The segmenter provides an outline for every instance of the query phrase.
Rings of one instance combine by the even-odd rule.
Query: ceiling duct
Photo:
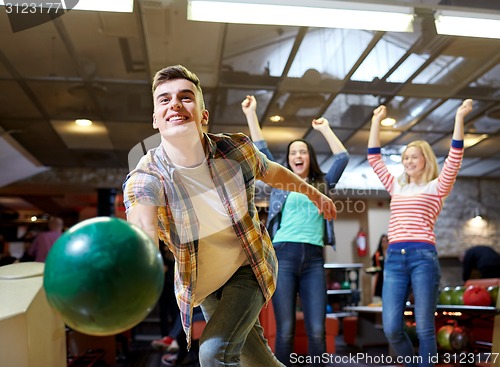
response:
[[[472,1],[468,0],[441,0],[439,5],[450,6],[469,8],[485,9],[496,10],[500,10],[500,2],[496,1],[486,0],[476,0]]]
[[[282,111],[285,116],[295,116],[300,110],[305,109],[309,109],[320,108],[324,104],[325,100],[324,96],[320,94],[307,94],[301,93],[299,94],[291,94],[287,99],[285,103],[282,108]]]
[[[372,117],[373,111],[375,107],[374,106],[360,105],[355,105],[353,104],[348,107],[341,117],[340,121],[342,126],[354,128],[357,128],[361,126]]]
[[[93,93],[97,94],[101,94],[107,92],[107,88],[104,86],[100,84],[96,83],[92,83],[87,85],[85,84],[76,84],[72,86],[68,87],[68,91],[70,94],[80,98],[88,96],[90,91]]]
[[[141,2],[141,6],[145,9],[149,9],[158,10],[168,8],[172,3],[173,5],[174,0],[142,0]]]
[[[313,86],[318,85],[321,83],[322,77],[321,73],[318,70],[314,69],[309,69],[304,72],[304,73],[302,77],[302,81],[305,83]]]
[[[500,119],[500,107],[495,107],[487,112],[486,114],[489,118],[496,119]]]

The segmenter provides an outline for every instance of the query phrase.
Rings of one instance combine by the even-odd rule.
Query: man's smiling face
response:
[[[194,126],[201,137],[202,132],[201,125],[208,123],[208,111],[202,108],[202,98],[194,85],[191,81],[184,79],[175,79],[162,82],[156,89],[153,95],[154,103],[153,127],[159,130],[162,136],[166,138],[170,136],[174,136],[188,132],[192,132]]]

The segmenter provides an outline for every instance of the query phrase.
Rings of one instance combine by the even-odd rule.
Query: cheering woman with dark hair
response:
[[[326,299],[326,286],[324,268],[324,245],[335,245],[335,240],[332,221],[325,221],[305,195],[298,194],[273,188],[271,194],[267,225],[278,258],[279,268],[277,288],[272,300],[275,313],[277,328],[275,355],[285,366],[291,366],[290,356],[294,342],[296,303],[298,292],[303,311],[308,341],[308,354],[314,358],[313,366],[322,366],[320,355],[326,352],[325,337]],[[326,175],[321,171],[312,145],[304,140],[294,140],[288,146],[286,167],[325,194],[335,187],[348,162],[349,157],[346,149],[330,128],[328,121],[324,118],[312,120],[312,127],[323,134],[335,157]],[[263,137],[256,113],[257,104],[254,96],[248,96],[241,104],[248,123],[251,137],[255,144],[270,160],[274,160]]]

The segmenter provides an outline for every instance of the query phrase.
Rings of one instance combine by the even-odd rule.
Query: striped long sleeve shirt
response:
[[[463,141],[453,140],[449,153],[437,178],[425,184],[411,184],[401,185],[397,179],[388,170],[382,159],[380,148],[368,148],[368,161],[372,167],[391,197],[390,208],[390,216],[388,234],[390,244],[405,242],[420,242],[435,245],[435,238],[434,227],[437,217],[441,211],[444,201],[451,191],[460,168],[463,156]]]

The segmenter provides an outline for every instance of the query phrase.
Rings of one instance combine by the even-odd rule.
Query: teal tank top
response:
[[[294,192],[290,192],[286,200],[282,211],[282,215],[280,227],[273,238],[273,242],[287,242],[306,243],[320,246],[324,245],[323,241],[324,235],[324,219],[318,212],[317,207],[303,194]]]

